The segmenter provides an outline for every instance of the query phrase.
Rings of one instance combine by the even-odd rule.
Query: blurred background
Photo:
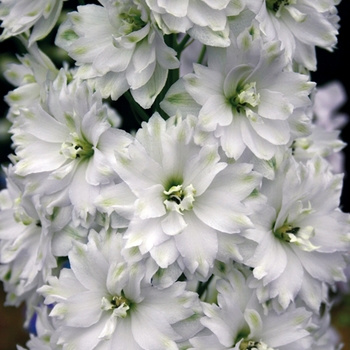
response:
[[[312,80],[316,82],[319,87],[333,81],[337,81],[341,83],[348,97],[350,97],[350,80],[348,76],[350,72],[350,52],[349,48],[350,22],[350,4],[348,0],[343,0],[338,7],[340,18],[341,18],[337,49],[331,53],[327,51],[319,49],[317,51],[318,63],[318,68],[316,72],[312,74]],[[0,156],[0,163],[4,165],[8,164],[8,156],[11,152],[11,143],[10,136],[7,132],[9,123],[6,119],[7,106],[2,97],[9,91],[14,88],[2,78],[2,73],[5,69],[6,63],[14,60],[15,56],[14,52],[19,53],[24,52],[18,41],[10,39],[0,44]],[[23,328],[23,317],[24,311],[23,307],[18,308],[10,307],[4,307],[5,295],[0,281],[0,350],[9,350],[16,349],[16,344],[24,346],[28,338],[28,334]],[[341,285],[345,295],[336,301],[332,309],[332,323],[345,344],[342,350],[350,350],[350,295],[347,285]],[[344,166],[345,172],[343,191],[341,199],[341,207],[344,212],[350,213],[350,121],[343,128],[341,134],[341,139],[349,144],[343,151],[345,162]],[[339,108],[338,112],[346,114],[350,116],[350,102],[349,100]],[[4,188],[5,183],[0,171],[0,188]],[[46,46],[53,41],[55,37],[48,37]],[[40,48],[49,50],[49,46],[45,47],[45,43],[40,43]],[[57,56],[58,62],[61,62],[62,58]]]

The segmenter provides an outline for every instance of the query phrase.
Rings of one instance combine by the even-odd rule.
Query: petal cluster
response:
[[[5,97],[13,151],[4,167],[5,188],[0,190],[0,279],[7,294],[6,304],[18,306],[23,302],[26,307],[25,325],[31,334],[26,346],[30,350],[287,350],[334,350],[342,347],[329,321],[333,303],[340,298],[349,274],[350,216],[341,210],[343,172],[340,132],[348,117],[336,111],[347,98],[337,82],[317,89],[308,71],[316,69],[315,47],[334,50],[338,27],[337,0],[107,0],[70,2],[61,0],[4,0],[0,2],[1,41],[13,36],[20,40],[25,51],[9,64],[4,76],[15,87]]]
[[[2,21],[1,26],[3,30],[0,37],[0,41],[4,40],[10,37],[19,35],[25,33],[30,29],[32,29],[28,41],[29,45],[44,38],[52,30],[56,23],[61,12],[64,0],[21,0],[17,1],[5,0],[0,2],[0,20]]]
[[[185,266],[189,273],[197,272],[206,279],[215,259],[219,255],[220,237],[236,233],[252,225],[247,215],[251,211],[243,202],[259,184],[261,177],[247,164],[228,164],[221,162],[216,145],[197,146],[193,140],[193,135],[196,119],[190,116],[183,119],[179,114],[165,122],[159,115],[153,115],[148,123],[144,123],[136,135],[135,141],[128,146],[127,152],[119,152],[114,168],[129,187],[131,194],[121,197],[126,188],[121,184],[102,193],[96,201],[101,208],[107,211],[113,196],[119,202],[115,209],[117,213],[123,214],[127,207],[134,203],[135,211],[132,216],[128,216],[131,220],[125,235],[128,247],[138,247],[143,254],[149,253],[163,269],[176,262]]]
[[[56,44],[65,49],[76,62],[79,67],[77,76],[84,79],[89,79],[94,86],[99,90],[104,98],[110,97],[115,100],[128,90],[139,104],[144,108],[150,108],[157,96],[164,86],[168,75],[168,70],[178,68],[179,64],[176,55],[176,51],[166,45],[162,33],[151,19],[149,8],[141,1],[115,1],[100,1],[103,6],[93,5],[79,6],[77,12],[70,13],[69,19],[61,26],[56,39]],[[98,47],[94,43],[99,43]]]

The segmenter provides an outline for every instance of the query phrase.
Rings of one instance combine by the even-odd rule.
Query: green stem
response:
[[[213,277],[213,275],[211,275],[209,279],[205,282],[199,282],[199,285],[197,289],[197,292],[199,296],[199,298],[201,298],[206,290],[211,281]]]
[[[149,119],[149,116],[141,106],[137,103],[135,101],[130,92],[131,91],[127,91],[124,95],[128,102],[133,112],[135,118],[137,122],[141,125],[142,121],[146,121],[146,123]]]
[[[206,49],[207,49],[206,45],[203,45],[203,46],[198,59],[197,62],[197,63],[202,64],[204,58],[206,53]]]
[[[174,44],[174,48],[177,52],[178,56],[179,59],[180,57],[182,52],[185,48],[187,44],[191,37],[189,36],[191,35],[186,34],[180,43],[176,43]]]
[[[169,116],[160,108],[160,103],[161,103],[170,87],[178,80],[180,75],[179,73],[179,69],[178,68],[176,69],[168,70],[168,74],[166,82],[162,90],[158,96],[157,97],[152,107],[152,109],[153,113],[157,112],[161,115],[163,119],[167,120]],[[181,51],[178,51],[179,47],[181,46],[182,47],[181,43],[183,43],[185,46],[188,39],[187,39],[185,43],[184,39],[182,40],[180,44],[177,44],[177,34],[172,34],[170,35],[165,35],[164,40],[167,46],[170,47],[174,48],[177,52],[178,60],[180,57]]]

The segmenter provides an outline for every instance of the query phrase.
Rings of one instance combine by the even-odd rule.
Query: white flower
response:
[[[126,132],[110,127],[108,108],[102,104],[102,100],[98,92],[93,93],[86,82],[80,84],[77,80],[67,85],[65,74],[63,70],[48,90],[47,104],[43,106],[37,101],[26,108],[22,108],[18,117],[18,121],[11,129],[15,147],[15,174],[26,177],[25,181],[30,189],[28,193],[44,195],[52,195],[52,203],[48,203],[50,207],[73,205],[73,220],[81,220],[85,223],[89,215],[94,217],[96,210],[93,204],[93,200],[98,194],[101,186],[112,182],[118,178],[112,167],[114,160],[114,150],[125,147],[131,140]]]
[[[52,241],[53,231],[50,226],[51,222],[45,215],[45,213],[37,198],[32,198],[32,201],[21,199],[23,189],[20,190],[8,177],[7,184],[8,188],[0,192],[0,279],[4,284],[4,288],[7,293],[7,304],[18,306],[24,300],[27,305],[26,320],[28,323],[34,311],[33,308],[40,302],[40,296],[36,293],[36,289],[45,283],[47,279],[52,273],[52,269],[58,266],[52,252]],[[13,171],[10,167],[9,172]]]
[[[258,241],[258,246],[252,257],[244,263],[254,268],[253,273],[256,279],[251,281],[251,286],[257,289],[258,297],[261,303],[273,298],[276,307],[286,308],[298,295],[312,310],[318,310],[321,302],[325,301],[325,291],[327,285],[332,285],[337,281],[345,281],[345,276],[343,270],[346,266],[343,256],[349,249],[349,216],[341,212],[338,207],[342,181],[342,175],[333,175],[327,167],[327,163],[320,158],[315,158],[304,164],[297,164],[292,158],[288,158],[279,168],[273,181],[267,180],[262,183],[261,192],[268,199],[265,207],[260,209],[260,213],[250,216],[256,228],[245,231],[248,238]]]
[[[332,325],[331,320],[332,313],[331,312],[331,304],[327,305],[322,305],[321,309],[319,314],[315,313],[313,314],[312,319],[313,328],[312,331],[315,342],[312,347],[309,348],[312,350],[339,350],[343,348],[343,345],[341,341],[341,336],[336,328]],[[309,329],[311,330],[311,326]]]
[[[64,0],[2,0],[0,4],[0,20],[2,21],[1,26],[4,29],[0,37],[0,41],[4,40],[12,36],[16,36],[26,32],[30,29],[32,29],[29,39],[29,45],[33,44],[34,42],[42,39],[52,30],[56,23],[61,12]]]
[[[8,82],[17,87],[5,96],[5,100],[10,107],[7,117],[11,122],[15,123],[16,116],[20,115],[19,108],[26,108],[35,101],[44,102],[46,99],[47,82],[52,82],[57,76],[59,72],[53,63],[38,47],[36,43],[32,43],[34,44],[28,48],[29,53],[24,55],[23,57],[17,57],[21,64],[13,63],[8,65],[4,75]],[[69,74],[66,68],[66,74]]]
[[[135,202],[135,214],[130,217],[131,221],[125,235],[128,247],[138,247],[142,254],[150,253],[160,267],[166,268],[176,261],[191,274],[198,272],[203,278],[207,277],[214,260],[217,256],[224,253],[219,249],[221,240],[231,248],[225,248],[238,259],[243,258],[237,253],[236,244],[240,239],[231,234],[252,226],[249,217],[250,209],[241,202],[251,194],[260,181],[260,176],[252,171],[252,166],[248,164],[232,164],[228,165],[220,160],[216,145],[198,146],[192,141],[196,118],[192,116],[183,119],[178,115],[165,121],[156,113],[136,134],[136,139],[128,148],[127,153],[117,153],[116,171],[133,192],[128,195],[124,184],[115,186],[99,196],[97,202],[98,208],[107,210],[115,201],[115,210],[121,214]]]
[[[311,129],[311,133],[308,137],[296,139],[292,146],[294,157],[300,160],[309,159],[316,155],[324,156],[330,164],[334,173],[340,173],[344,172],[345,161],[343,152],[339,152],[347,145],[340,139],[340,129],[348,122],[349,116],[343,113],[336,112],[346,101],[347,97],[343,87],[339,81],[332,81],[325,85],[317,88],[314,95],[314,104],[312,109],[314,122]]]
[[[325,157],[332,167],[333,172],[338,173],[343,173],[344,163],[343,155],[339,152],[347,145],[339,138],[340,131],[336,130],[332,131],[328,131],[320,126],[313,124],[311,128],[311,134],[307,137],[295,139],[291,146],[294,158],[300,161],[305,161],[317,156]]]
[[[219,279],[216,283],[216,288],[218,293],[217,300],[217,304],[202,303],[203,310],[205,315],[201,320],[202,324],[212,332],[205,332],[189,341],[194,345],[191,349],[210,350],[223,350],[227,349],[234,350],[258,350],[309,349],[313,341],[307,328],[312,314],[303,308],[295,308],[294,305],[284,312],[279,314],[272,310],[266,311],[259,302],[253,290],[248,287],[246,278],[239,270],[233,269],[226,274],[225,278]]]
[[[236,1],[226,0],[203,0],[199,1],[195,0],[180,0],[175,2],[158,0],[146,0],[151,10],[157,24],[165,34],[176,33],[189,33],[193,38],[206,45],[222,47],[226,47],[230,45],[229,32],[228,17],[237,15],[245,8],[245,0]]]
[[[39,292],[46,297],[45,302],[49,304],[54,303],[50,316],[58,320],[54,335],[58,345],[79,350],[101,349],[112,348],[117,350],[130,349],[178,349],[175,341],[182,341],[182,336],[175,331],[173,327],[180,331],[182,321],[192,323],[187,319],[193,315],[192,307],[196,306],[197,294],[186,291],[184,282],[177,282],[165,289],[158,289],[152,285],[151,278],[156,269],[146,261],[134,263],[129,263],[123,257],[124,244],[122,235],[113,231],[102,231],[98,233],[92,230],[89,236],[89,241],[87,245],[77,243],[69,254],[71,269],[62,269],[59,279],[53,277],[49,279],[50,285],[40,288]]]
[[[337,42],[338,24],[339,19],[335,5],[339,1],[331,0],[322,1],[306,0],[249,0],[247,6],[251,8],[256,14],[256,18],[260,25],[261,31],[266,34],[269,40],[280,40],[291,66],[294,61],[311,70],[316,70],[316,61],[315,46],[322,47],[332,52]]]
[[[306,75],[284,71],[285,61],[279,43],[274,41],[264,43],[256,26],[252,26],[241,33],[236,40],[232,37],[232,45],[225,50],[212,48],[208,50],[208,67],[194,65],[194,74],[189,74],[183,77],[184,82],[179,81],[170,89],[161,105],[166,112],[170,113],[179,108],[186,109],[189,104],[186,97],[180,91],[183,83],[186,90],[198,105],[200,138],[204,132],[210,133],[220,140],[220,144],[228,157],[239,158],[247,146],[258,158],[271,159],[276,152],[278,146],[287,144],[292,137],[306,135],[308,131],[304,109],[312,104],[308,96],[314,85]],[[202,142],[198,137],[197,141]]]
[[[124,1],[100,0],[101,6],[93,5],[79,6],[78,11],[70,14],[68,19],[60,28],[56,40],[56,45],[65,49],[76,62],[79,67],[77,75],[84,79],[89,79],[105,98],[111,96],[115,101],[130,88],[133,98],[144,108],[150,108],[157,96],[164,86],[168,75],[168,70],[178,68],[179,63],[176,57],[176,51],[166,45],[162,33],[151,20],[149,8],[140,0]]]
[[[42,305],[39,309],[39,307],[36,308],[35,335],[30,333],[30,340],[26,343],[26,347],[30,350],[62,350],[62,346],[57,344],[56,341],[52,335],[53,335],[55,328],[55,319],[49,317],[48,314],[50,309],[47,305]],[[26,349],[17,345],[17,350],[24,350]]]

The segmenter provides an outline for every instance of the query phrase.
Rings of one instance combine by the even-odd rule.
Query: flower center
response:
[[[115,315],[115,316],[124,318],[127,316],[127,312],[130,308],[131,302],[123,295],[123,291],[121,296],[117,295],[110,298],[103,297],[101,301],[101,309],[106,310],[104,311],[112,310]]]
[[[185,210],[190,210],[193,208],[194,196],[196,192],[192,184],[183,189],[183,184],[179,185],[170,186],[169,190],[162,191],[166,197],[164,204],[167,210],[181,212]]]
[[[266,0],[266,5],[268,9],[276,13],[277,13],[285,6],[289,5],[292,2],[289,0]]]
[[[113,296],[111,302],[111,303],[113,306],[113,308],[117,308],[124,304],[127,305],[128,305],[128,300],[123,296]]]
[[[286,223],[274,231],[273,230],[274,235],[281,240],[289,243],[293,243],[298,246],[305,251],[312,251],[320,247],[315,246],[311,243],[310,238],[314,237],[315,231],[312,226],[307,226],[302,228],[293,226],[293,225]]]
[[[257,342],[252,340],[243,340],[240,344],[239,350],[274,350],[273,348],[266,346],[268,345],[264,343],[260,341],[261,342]]]
[[[256,87],[256,82],[252,82],[252,83],[245,84],[242,88],[237,91],[235,95],[230,98],[229,99],[230,104],[235,108],[236,108],[238,112],[241,112],[241,109],[243,109],[255,107],[260,103],[260,94],[257,92]]]
[[[139,30],[145,26],[146,24],[142,19],[142,14],[140,10],[134,6],[129,4],[125,4],[121,6],[120,7],[118,13],[118,19],[120,23],[118,30],[120,36],[127,35],[131,33]]]
[[[83,139],[84,140],[80,139],[76,133],[72,133],[71,136],[71,140],[64,142],[61,147],[60,153],[64,155],[67,159],[88,158],[92,156],[94,154],[94,150],[92,145],[90,143]]]
[[[293,227],[292,225],[288,224],[284,224],[284,225],[275,230],[274,231],[274,235],[278,238],[286,242],[290,242],[291,240],[291,236],[297,234],[300,228],[298,227]]]

